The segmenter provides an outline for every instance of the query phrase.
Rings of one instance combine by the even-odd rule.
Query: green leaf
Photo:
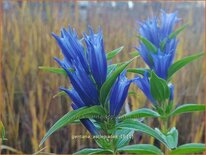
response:
[[[100,135],[101,136],[97,135],[98,136],[94,137],[94,139],[98,146],[105,149],[110,149],[112,144],[111,143],[108,139],[100,137],[102,136]]]
[[[133,153],[138,154],[163,154],[163,153],[160,149],[153,145],[149,144],[136,144],[134,145],[129,145],[118,149],[118,152],[120,152]]]
[[[86,118],[90,118],[96,116],[105,115],[105,113],[102,107],[100,106],[94,106],[90,107],[83,107],[76,110],[71,111],[66,114],[61,118],[51,127],[43,138],[40,143],[40,146],[44,143],[49,136],[59,129],[75,121],[76,120]]]
[[[186,25],[184,25],[180,27],[175,31],[173,32],[169,35],[169,39],[173,39],[175,37],[187,27],[187,23]]]
[[[174,127],[167,133],[166,137],[167,143],[170,147],[171,148],[176,148],[178,144],[178,132],[176,128]]]
[[[170,116],[179,115],[179,114],[192,112],[205,111],[206,109],[205,105],[203,104],[184,104],[180,106],[175,109],[170,115]]]
[[[175,37],[187,27],[187,25],[182,25],[184,26],[179,27],[177,30],[173,32],[166,38],[160,43],[161,50],[165,50],[164,49],[166,43],[169,39],[173,39]]]
[[[160,78],[153,72],[152,72],[150,81],[150,85],[151,93],[155,100],[159,101],[160,102],[164,101],[169,98],[170,94],[170,91],[166,81]]]
[[[174,73],[175,73],[183,67],[193,61],[199,58],[204,55],[203,51],[202,53],[198,53],[198,54],[191,55],[180,60],[175,62],[175,63],[171,65],[168,71],[168,74],[167,79],[169,80],[171,78]]]
[[[154,53],[157,53],[157,49],[150,41],[143,37],[142,36],[138,36],[138,37],[147,48],[148,50]]]
[[[113,65],[109,65],[107,68],[107,78],[111,75],[118,65],[116,64],[111,64]]]
[[[105,153],[110,154],[114,153],[110,150],[98,148],[86,148],[84,149],[83,149],[79,151],[74,153],[75,154],[104,154]]]
[[[121,52],[124,47],[122,45],[121,47],[116,49],[112,51],[107,53],[106,58],[107,56],[107,60],[110,60],[119,53]]]
[[[177,149],[171,151],[169,154],[188,154],[197,153],[201,153],[205,151],[206,151],[206,147],[205,144],[197,143],[189,143],[187,144],[182,145],[178,147],[177,148]]]
[[[139,110],[132,111],[129,113],[123,115],[119,117],[120,120],[129,119],[139,118],[144,117],[159,117],[160,115],[156,112],[150,109],[146,108],[141,108],[143,109],[137,109]]]
[[[141,55],[138,53],[140,52],[134,51],[129,53],[131,54],[130,55],[134,57],[137,56]]]
[[[167,145],[168,143],[169,148],[172,149],[176,148],[178,144],[178,132],[176,128],[174,126],[169,132],[165,134],[161,132],[158,128],[155,128],[155,130],[164,140],[165,138]]]
[[[155,130],[145,124],[142,123],[138,121],[130,120],[126,120],[122,122],[117,125],[116,127],[122,129],[127,129],[136,131],[144,133],[146,133],[146,134],[151,136],[155,138],[161,142],[166,146],[169,148],[169,147],[166,142],[166,140],[161,137]]]
[[[104,104],[108,94],[109,94],[110,90],[112,87],[117,78],[121,73],[134,59],[134,58],[118,66],[116,70],[113,72],[111,76],[110,75],[106,81],[105,81],[100,90],[100,99],[101,103],[103,103]]]
[[[134,137],[132,137],[134,133],[134,132],[133,130],[129,130],[125,129],[127,130],[119,129],[121,130],[116,130],[115,134],[117,137],[118,138],[114,139],[115,146],[118,148],[122,147],[129,144],[130,140]]]
[[[60,74],[67,75],[66,71],[62,68],[48,67],[44,66],[40,66],[39,69],[49,72]]]
[[[127,72],[135,73],[139,74],[144,75],[145,71],[151,72],[150,71],[149,69],[141,68],[130,68],[126,70],[128,71]]]

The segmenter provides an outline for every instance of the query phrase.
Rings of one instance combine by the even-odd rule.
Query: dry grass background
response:
[[[203,7],[197,7],[197,2],[177,3],[171,2],[151,3],[137,3],[132,11],[125,5],[122,6],[118,5],[116,9],[104,6],[100,3],[96,4],[86,9],[81,9],[72,2],[65,3],[51,2],[40,2],[10,1],[11,8],[3,11],[3,83],[3,116],[3,120],[6,130],[6,138],[8,139],[4,144],[26,153],[32,153],[39,150],[38,145],[41,139],[54,122],[71,109],[69,98],[65,96],[53,98],[51,97],[57,93],[59,87],[68,84],[68,80],[62,76],[44,72],[39,70],[37,66],[57,66],[53,59],[53,56],[61,57],[59,49],[55,41],[51,36],[51,32],[59,33],[61,28],[70,25],[76,28],[78,32],[82,32],[86,30],[87,25],[91,25],[97,30],[98,26],[102,27],[104,35],[105,49],[109,51],[124,45],[124,50],[114,61],[120,61],[127,60],[131,57],[129,53],[135,50],[132,48],[138,44],[136,36],[137,27],[135,21],[144,19],[148,16],[154,15],[158,15],[160,8],[170,11],[179,10],[179,17],[183,18],[182,23],[189,23],[188,28],[179,36],[180,42],[177,51],[176,59],[190,54],[204,50],[205,37],[204,36],[205,32],[204,28],[205,22]],[[174,77],[176,103],[204,103],[204,70],[203,59],[199,59],[182,70]],[[44,143],[47,147],[44,151],[48,152],[63,153],[71,153],[81,148],[86,147],[94,146],[93,140],[83,139],[72,140],[72,135],[88,134],[86,130],[80,125],[65,127],[54,134]],[[179,131],[179,144],[190,142],[204,142],[204,114],[193,113],[195,114],[186,114],[171,120],[171,126],[176,124]],[[128,100],[133,110],[145,106],[150,106],[143,94],[133,86],[131,89],[137,90],[137,95],[130,96]],[[130,67],[140,67],[145,65],[139,57]],[[144,136],[143,140],[133,142],[135,143],[144,143],[153,142],[152,138]],[[147,122],[154,127],[159,125],[154,121],[150,120]],[[3,149],[3,153],[7,153],[12,152]],[[130,78],[135,75],[129,74]]]

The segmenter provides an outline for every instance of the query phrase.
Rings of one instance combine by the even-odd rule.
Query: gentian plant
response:
[[[110,52],[106,52],[104,46],[103,33],[100,28],[96,34],[90,26],[89,29],[89,34],[83,32],[83,38],[79,38],[76,31],[70,27],[67,29],[61,29],[61,36],[52,33],[58,44],[64,57],[62,60],[58,58],[54,58],[61,68],[47,67],[39,67],[41,69],[55,73],[66,75],[69,79],[71,86],[70,88],[60,87],[60,93],[57,95],[66,94],[71,98],[73,111],[70,111],[57,121],[48,131],[40,143],[41,146],[46,140],[50,136],[59,129],[78,120],[79,120],[92,136],[100,148],[85,148],[75,153],[78,154],[93,154],[106,153],[110,154],[123,153],[159,154],[168,153],[174,154],[187,153],[196,153],[203,152],[205,148],[205,144],[192,143],[178,146],[178,130],[174,127],[169,126],[169,119],[179,114],[196,111],[205,111],[205,105],[201,104],[184,104],[178,107],[174,107],[174,85],[172,82],[172,77],[176,72],[187,64],[202,56],[204,53],[199,53],[174,62],[176,49],[178,43],[177,36],[186,26],[176,28],[176,24],[181,20],[177,17],[177,13],[172,13],[168,14],[162,11],[160,20],[156,17],[143,22],[139,22],[140,27],[138,36],[139,40],[139,47],[136,48],[148,67],[146,68],[133,68],[127,69],[127,67],[136,57],[126,62],[115,64],[107,63],[116,55],[122,51],[123,47],[118,48]],[[120,112],[126,99],[131,82],[135,84],[140,88],[152,104],[153,109],[145,108],[135,110],[120,116]],[[166,147],[159,148],[151,144],[140,144],[128,145],[135,131],[147,134],[155,138]],[[143,123],[138,118],[148,118],[158,118],[161,126],[154,129]],[[128,72],[138,74],[134,79],[127,79],[126,74]]]

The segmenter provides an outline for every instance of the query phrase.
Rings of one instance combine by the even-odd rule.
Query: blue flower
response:
[[[168,14],[163,11],[162,10],[161,17],[161,22],[159,25],[157,17],[150,19],[143,23],[139,23],[140,25],[139,34],[143,37],[145,38],[153,44],[157,50],[156,51],[152,51],[148,49],[142,41],[140,41],[140,45],[137,49],[143,59],[150,68],[150,69],[154,70],[157,75],[162,78],[165,79],[167,78],[168,70],[171,65],[172,65],[175,55],[176,48],[179,41],[175,38],[177,37],[169,38],[170,34],[174,31],[175,26],[179,20],[177,17],[177,12]]]
[[[82,107],[86,106],[90,106],[104,104],[99,102],[100,94],[100,90],[103,84],[105,83],[107,75],[107,64],[106,53],[104,49],[103,35],[101,28],[96,35],[90,27],[89,30],[89,34],[83,33],[84,38],[80,40],[75,30],[73,30],[69,27],[68,31],[62,29],[61,33],[61,37],[53,34],[64,56],[62,60],[55,58],[57,62],[66,72],[70,80],[72,86],[70,90],[62,87],[60,89],[68,94],[72,101],[72,108],[75,110]],[[128,80],[125,75],[127,73],[121,73],[111,89],[109,99],[107,99],[109,107],[108,111],[108,115],[117,116],[121,110],[128,93],[129,86],[133,80]],[[81,121],[91,134],[99,134],[93,123],[88,119],[82,119]],[[82,41],[84,41],[86,46],[84,48]]]
[[[64,62],[66,61],[62,61],[56,58],[55,59],[66,72],[68,76],[73,87],[82,100],[86,106],[96,105],[100,104],[99,101],[99,96],[98,91],[96,87],[89,74],[87,74],[85,70],[79,65],[75,65],[74,68],[71,68],[75,71],[71,71],[69,67],[68,69],[67,63]]]
[[[102,84],[105,82],[107,74],[107,62],[104,47],[104,45],[102,31],[100,28],[99,31],[97,34],[94,34],[93,30],[90,28],[89,29],[90,34],[88,36],[85,32],[84,35],[84,39],[87,46],[87,55],[90,68],[93,76],[98,86],[98,88],[101,88]]]
[[[94,34],[93,30],[89,27],[90,35],[84,34],[84,39],[79,39],[76,31],[69,27],[67,32],[64,28],[61,31],[61,36],[57,36],[56,34],[52,33],[58,44],[64,57],[63,60],[56,58],[55,59],[60,66],[65,70],[70,80],[72,87],[71,89],[61,88],[60,89],[66,92],[73,102],[71,107],[75,110],[82,107],[87,106],[100,105],[99,96],[99,92],[102,85],[105,82],[107,74],[107,67],[106,54],[104,48],[103,37],[101,29],[97,34]],[[99,133],[98,132],[93,123],[88,119],[82,119],[81,121],[91,134],[95,135]],[[86,47],[84,47],[82,41],[85,41]]]
[[[83,69],[88,73],[89,73],[89,67],[85,56],[84,49],[83,45],[81,41],[78,37],[77,33],[74,29],[73,31],[70,25],[67,32],[64,28],[61,31],[61,37],[57,36],[56,34],[52,33],[52,35],[56,40],[65,58],[65,59],[69,66],[74,66],[74,63],[78,63],[79,66],[80,64]]]
[[[61,31],[61,37],[56,35],[57,34],[52,34],[56,40],[64,56],[64,60],[55,59],[59,64],[66,72],[75,91],[79,96],[83,102],[87,106],[96,105],[100,105],[99,98],[99,90],[106,79],[107,73],[107,67],[106,54],[104,49],[103,36],[100,28],[98,34],[94,34],[92,28],[89,28],[90,36],[85,33],[83,39],[79,39],[76,31],[69,27],[67,32],[64,28]],[[84,47],[82,41],[85,41],[86,47]]]
[[[143,76],[144,77],[137,76],[134,81],[134,82],[138,87],[139,88],[140,88],[147,98],[155,105],[156,105],[156,102],[151,93],[150,86],[150,81],[149,77],[148,72],[145,72]]]
[[[125,75],[126,73],[126,71],[125,71],[121,73],[116,81],[113,86],[110,93],[110,98],[108,102],[110,106],[109,105],[110,111],[110,115],[113,116],[117,116],[120,112],[125,101],[128,94],[128,90],[130,85],[133,80],[128,80]]]

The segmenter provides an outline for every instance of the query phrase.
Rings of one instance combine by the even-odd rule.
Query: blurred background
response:
[[[3,3],[3,65],[3,102],[2,108],[3,116],[2,120],[6,129],[6,138],[9,139],[3,142],[7,149],[2,150],[2,153],[12,153],[11,148],[20,153],[34,153],[41,149],[38,146],[40,141],[48,129],[62,116],[66,113],[71,110],[70,105],[71,102],[67,96],[52,97],[57,93],[60,86],[68,85],[68,79],[63,76],[45,72],[38,69],[38,66],[58,66],[53,59],[54,56],[61,57],[60,51],[55,41],[51,36],[51,31],[59,34],[61,28],[70,25],[76,29],[80,35],[87,30],[89,24],[97,30],[100,25],[103,30],[105,46],[106,51],[110,51],[121,46],[125,47],[122,53],[115,57],[114,61],[118,62],[127,60],[132,57],[129,53],[135,51],[134,47],[138,46],[137,35],[138,26],[135,22],[144,20],[148,17],[159,16],[161,8],[167,12],[178,11],[178,16],[182,19],[180,24],[188,23],[190,25],[178,37],[180,41],[177,49],[176,60],[188,55],[205,50],[205,9],[204,2],[148,2],[144,1],[140,2],[88,2],[84,1],[80,2],[76,2],[22,1],[5,0]],[[186,67],[176,74],[174,79],[175,87],[175,102],[178,106],[183,103],[204,103],[204,59],[202,58]],[[57,153],[72,153],[84,147],[95,147],[94,141],[89,139],[71,139],[75,135],[85,135],[89,134],[82,125],[72,125],[61,129],[50,137],[45,144],[46,148],[42,151]],[[204,143],[204,113],[194,113],[192,114],[185,114],[170,120],[170,126],[176,125],[179,131],[179,144],[194,142],[200,142]],[[137,93],[128,97],[127,101],[131,110],[150,106],[142,92],[132,85],[130,90],[135,90]],[[146,135],[134,134],[134,140],[130,143],[155,143],[154,139]],[[137,58],[129,67],[144,67],[145,65],[141,58]],[[158,121],[153,119],[146,122],[153,127],[158,127]],[[130,78],[136,76],[132,73],[127,75]],[[9,152],[8,147],[11,147]]]

